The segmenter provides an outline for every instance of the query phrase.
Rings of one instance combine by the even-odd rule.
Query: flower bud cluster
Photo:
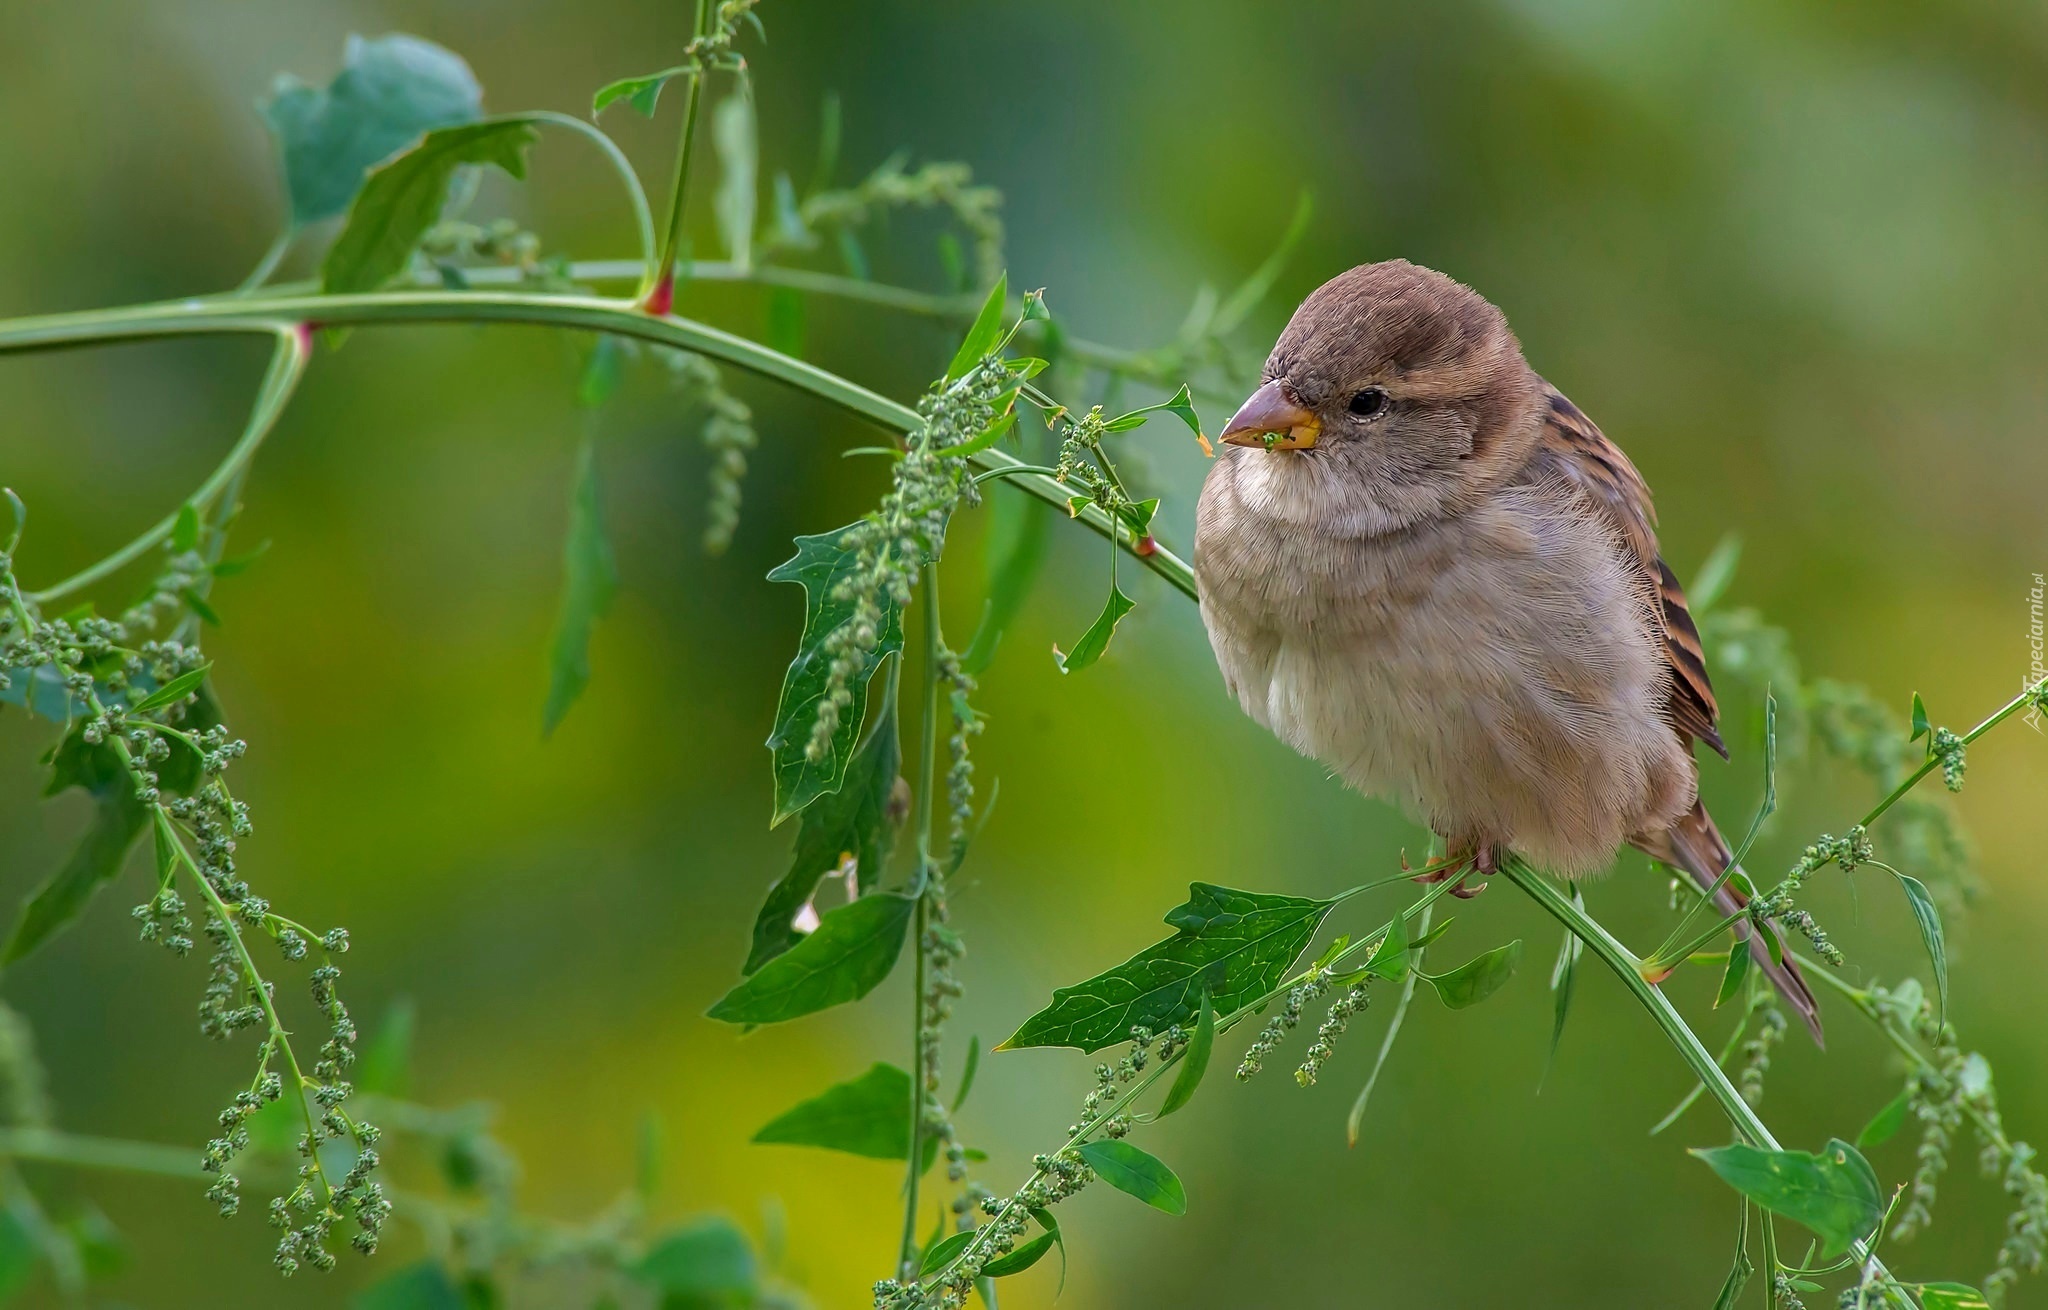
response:
[[[738,525],[749,453],[759,445],[751,408],[724,387],[721,371],[711,361],[696,353],[678,350],[663,352],[672,372],[675,387],[707,413],[700,438],[711,458],[708,499],[701,547],[707,555],[721,555],[729,547]]]
[[[1027,1183],[1008,1199],[986,1197],[981,1204],[990,1221],[978,1230],[980,1234],[951,1266],[920,1280],[907,1268],[899,1278],[879,1280],[873,1287],[875,1310],[958,1310],[965,1305],[984,1266],[1015,1249],[1036,1211],[1044,1211],[1075,1194],[1095,1178],[1093,1172],[1073,1149],[1067,1149],[1055,1154],[1034,1156],[1035,1173]]]
[[[1771,1052],[1783,1039],[1787,1030],[1787,1023],[1773,991],[1760,991],[1753,1003],[1753,1013],[1758,1022],[1758,1031],[1744,1042],[1741,1050],[1743,1061],[1737,1077],[1738,1089],[1745,1102],[1754,1107],[1762,1102],[1766,1076],[1771,1066]]]
[[[1335,1039],[1343,1033],[1352,1018],[1369,1005],[1366,979],[1362,978],[1349,987],[1333,1001],[1302,1063],[1294,1072],[1298,1084],[1305,1087],[1314,1085],[1324,1064],[1333,1052]]]
[[[1276,1050],[1288,1033],[1298,1026],[1305,1007],[1326,993],[1330,986],[1327,970],[1315,969],[1298,985],[1288,992],[1281,1012],[1264,1025],[1238,1066],[1235,1075],[1239,1081],[1248,1081],[1262,1070],[1264,1058]]]
[[[1941,762],[1944,784],[1951,793],[1959,792],[1963,786],[1966,769],[1966,744],[1959,735],[1946,728],[1935,728],[1929,748],[1930,755]]]

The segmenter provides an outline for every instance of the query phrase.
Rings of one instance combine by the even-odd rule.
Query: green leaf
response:
[[[200,530],[200,519],[195,506],[188,501],[180,507],[175,518],[171,542],[172,549],[175,553],[184,554],[197,548]]]
[[[1488,998],[1512,977],[1518,964],[1523,945],[1519,938],[1504,946],[1487,952],[1442,975],[1423,975],[1435,988],[1441,1001],[1450,1009],[1468,1008]]]
[[[963,1252],[974,1240],[979,1232],[971,1229],[953,1233],[930,1245],[923,1255],[919,1269],[920,1277],[948,1265]]]
[[[1732,1000],[1739,992],[1748,975],[1753,958],[1749,939],[1743,939],[1735,942],[1729,953],[1728,960],[1713,1007],[1718,1008]]]
[[[950,1111],[957,1113],[966,1100],[974,1084],[980,1060],[980,1048],[978,1034],[970,1038],[960,1084],[950,1105]]]
[[[753,1305],[760,1290],[758,1265],[751,1244],[730,1220],[715,1217],[697,1220],[656,1239],[632,1273],[664,1295],[662,1305],[685,1309]]]
[[[525,178],[525,149],[539,137],[534,127],[524,118],[507,118],[429,131],[417,146],[374,170],[356,198],[344,228],[322,264],[322,289],[326,294],[372,292],[403,272],[420,240],[439,218],[452,177],[460,166],[494,164],[516,179]]]
[[[1196,1024],[1181,1062],[1176,1078],[1158,1112],[1158,1117],[1162,1118],[1178,1110],[1190,1100],[1202,1081],[1213,1049],[1215,1034],[1214,1008],[1206,992],[1202,997]]]
[[[1051,1004],[1028,1020],[996,1050],[1043,1046],[1073,1046],[1089,1053],[1128,1039],[1133,1025],[1158,1031],[1196,1019],[1205,992],[1216,1010],[1229,1012],[1275,989],[1315,933],[1334,901],[1246,892],[1198,882],[1190,885],[1189,901],[1166,914],[1165,921],[1177,934],[1144,950],[1116,968],[1074,986],[1055,989]]]
[[[1870,1149],[1882,1144],[1897,1134],[1906,1122],[1910,1109],[1910,1092],[1902,1091],[1876,1113],[1857,1135],[1856,1146],[1860,1149]]]
[[[31,1232],[12,1208],[0,1209],[0,1304],[9,1301],[30,1282],[45,1252],[36,1234]]]
[[[1397,917],[1387,927],[1379,943],[1364,965],[1366,971],[1376,976],[1395,982],[1404,981],[1410,966],[1408,956],[1411,945],[1405,917]]]
[[[179,594],[189,611],[213,628],[221,626],[219,615],[193,587],[180,588]]]
[[[998,347],[1002,337],[1007,295],[1007,275],[998,278],[948,366],[944,381],[952,382],[965,375]]]
[[[210,566],[210,571],[215,578],[228,578],[237,576],[246,571],[270,549],[271,544],[267,539],[254,548],[240,555],[223,559]]]
[[[1200,420],[1193,406],[1190,390],[1185,384],[1167,401],[1130,411],[1110,420],[1104,426],[1104,432],[1116,433],[1134,429],[1143,425],[1151,414],[1163,412],[1178,416],[1197,436],[1201,434]]]
[[[1553,999],[1553,1026],[1545,1067],[1546,1074],[1557,1053],[1572,1001],[1575,984],[1576,966],[1584,945],[1575,934],[1567,930],[1553,966],[1550,982]],[[1573,903],[1583,910],[1583,894],[1575,885],[1572,890]]]
[[[1937,995],[1937,1017],[1945,1022],[1947,979],[1947,964],[1943,931],[1938,911],[1926,886],[1908,874],[1898,873],[1897,877],[1906,895],[1931,963]]]
[[[1935,1282],[1918,1285],[1921,1306],[1926,1310],[1989,1310],[1989,1304],[1983,1293],[1968,1285],[1954,1282]]]
[[[1729,533],[1722,537],[1696,571],[1687,592],[1691,613],[1697,618],[1702,616],[1717,603],[1734,577],[1741,558],[1742,544],[1740,535]]]
[[[1807,1226],[1824,1242],[1823,1257],[1832,1259],[1875,1230],[1884,1210],[1876,1174],[1855,1147],[1832,1138],[1821,1153],[1761,1149],[1744,1144],[1691,1151],[1736,1190],[1766,1209]]]
[[[470,1310],[461,1291],[438,1261],[428,1259],[402,1269],[370,1285],[350,1299],[351,1310]]]
[[[182,701],[197,692],[211,667],[211,663],[190,670],[172,679],[130,706],[129,713],[133,715],[142,715],[162,709]]]
[[[721,166],[719,182],[712,200],[713,213],[729,260],[739,269],[749,269],[758,202],[758,149],[754,106],[743,81],[738,91],[721,101],[712,114],[712,141]]]
[[[593,118],[614,102],[623,99],[644,116],[651,118],[655,112],[661,92],[670,81],[678,77],[691,75],[692,69],[687,66],[679,66],[653,74],[620,79],[604,86],[593,97],[592,113]]]
[[[1734,1310],[1740,1299],[1741,1293],[1754,1269],[1747,1252],[1749,1233],[1749,1205],[1745,1200],[1740,1208],[1736,1249],[1734,1261],[1714,1304],[1713,1310]]]
[[[617,588],[616,564],[602,524],[593,442],[587,438],[579,446],[569,504],[564,549],[564,585],[550,653],[550,686],[543,713],[543,737],[552,734],[590,679],[589,642],[597,620],[609,607]]]
[[[1915,692],[1912,697],[1911,712],[1911,735],[1908,741],[1916,741],[1930,733],[1931,727],[1923,701],[1919,693]]]
[[[877,1159],[905,1161],[909,1153],[910,1126],[908,1117],[912,1091],[910,1074],[892,1065],[879,1062],[859,1077],[840,1084],[798,1105],[763,1126],[751,1139],[754,1143],[811,1146]],[[924,1143],[924,1168],[929,1169],[936,1155],[937,1138],[928,1136]]]
[[[1418,952],[1433,944],[1447,933],[1451,925],[1455,920],[1455,916],[1448,916],[1443,920],[1408,944],[1410,952]]]
[[[280,75],[262,112],[281,150],[292,225],[295,229],[345,212],[357,194],[368,170],[414,142],[427,130],[475,121],[481,113],[481,89],[468,65],[457,54],[417,37],[395,33],[378,38],[348,37],[342,70],[326,88],[315,88],[289,75]]]
[[[619,338],[611,334],[600,333],[596,336],[579,378],[577,400],[580,407],[590,410],[602,408],[616,392],[622,380],[626,348]]]
[[[898,725],[892,696],[880,706],[874,728],[854,756],[839,790],[821,797],[802,811],[791,867],[771,890],[755,922],[752,948],[742,971],[750,974],[801,940],[793,921],[802,907],[813,898],[821,879],[839,869],[849,857],[854,861],[856,889],[865,890],[875,885],[892,849],[895,830],[888,817],[888,802],[900,768]]]
[[[774,287],[769,290],[766,303],[765,344],[779,353],[798,359],[804,358],[806,350],[807,316],[805,299],[801,294],[787,287]]]
[[[865,713],[868,685],[883,657],[902,650],[903,637],[899,610],[885,589],[876,599],[882,610],[876,647],[846,685],[853,698],[841,713],[827,759],[813,763],[806,753],[819,703],[826,693],[831,656],[825,652],[825,639],[855,616],[855,601],[833,596],[840,583],[850,579],[857,565],[857,553],[842,544],[857,524],[833,532],[796,538],[797,555],[767,574],[768,580],[799,583],[806,591],[806,616],[798,651],[786,673],[768,746],[773,754],[775,806],[772,824],[777,824],[842,786]]]
[[[1016,619],[1037,580],[1051,534],[1051,524],[1041,500],[1033,495],[999,495],[989,502],[989,533],[983,542],[990,592],[981,604],[981,620],[960,664],[975,676],[986,671],[997,647]]]
[[[1134,607],[1133,601],[1114,585],[1102,612],[1067,654],[1054,647],[1055,661],[1063,674],[1086,668],[1098,661],[1106,651],[1118,624]]]
[[[708,1011],[710,1017],[737,1024],[759,1024],[785,1021],[863,997],[888,975],[900,953],[915,901],[913,897],[874,893],[825,914],[815,931],[736,986]]]
[[[1077,1152],[1102,1181],[1168,1214],[1183,1215],[1186,1211],[1186,1196],[1180,1180],[1162,1161],[1124,1140],[1114,1139],[1083,1143]]]
[[[990,1262],[983,1267],[982,1274],[987,1277],[997,1278],[1015,1275],[1031,1268],[1052,1248],[1058,1239],[1056,1233],[1047,1231],[1019,1246],[1008,1254]]]
[[[380,1026],[362,1050],[351,1077],[356,1089],[366,1093],[403,1099],[410,1091],[410,1060],[416,1021],[416,1006],[410,998],[401,997],[390,1005]]]

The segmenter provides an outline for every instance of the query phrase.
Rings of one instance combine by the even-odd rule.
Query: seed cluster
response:
[[[1840,838],[1825,834],[1804,849],[1798,861],[1774,890],[1752,903],[1751,917],[1759,922],[1774,919],[1808,939],[1819,958],[1838,968],[1844,963],[1843,954],[1809,912],[1795,905],[1794,897],[1812,875],[1831,864],[1839,865],[1845,873],[1851,873],[1875,856],[1864,828],[1859,825]]]
[[[707,358],[688,351],[664,351],[676,389],[706,413],[700,440],[712,458],[708,478],[709,489],[702,546],[706,555],[719,556],[729,547],[737,528],[749,454],[759,445],[751,408],[724,387],[721,371]]]
[[[887,211],[908,208],[945,210],[970,238],[974,245],[973,280],[976,285],[991,286],[1003,273],[1004,226],[1000,217],[1001,193],[993,187],[973,185],[970,166],[956,162],[930,162],[910,171],[904,158],[891,158],[853,187],[818,192],[794,206],[789,220],[773,231],[755,253],[763,258],[782,251],[812,249],[818,245],[820,230],[837,232],[851,264],[858,261],[858,245],[852,244],[854,231]]]
[[[1314,1086],[1324,1064],[1333,1052],[1336,1038],[1343,1033],[1351,1019],[1369,1005],[1366,979],[1362,978],[1350,986],[1332,1002],[1301,1065],[1295,1071],[1296,1082],[1303,1087]]]
[[[1313,971],[1287,994],[1281,1012],[1266,1022],[1242,1059],[1235,1073],[1238,1081],[1248,1081],[1262,1070],[1264,1058],[1277,1049],[1287,1034],[1299,1025],[1304,1009],[1327,992],[1330,985],[1326,970]]]
[[[1771,1052],[1783,1039],[1787,1030],[1787,1023],[1774,991],[1760,990],[1752,1004],[1759,1028],[1742,1046],[1743,1061],[1737,1079],[1738,1089],[1745,1102],[1755,1108],[1763,1099],[1765,1079],[1771,1065]]]
[[[1946,728],[1936,728],[1933,732],[1929,750],[1932,757],[1940,761],[1945,785],[1950,792],[1960,792],[1963,786],[1966,769],[1966,744],[1959,735]]]

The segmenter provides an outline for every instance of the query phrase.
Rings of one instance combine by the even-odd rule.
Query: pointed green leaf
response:
[[[326,88],[315,88],[287,74],[278,78],[262,113],[281,151],[292,227],[299,227],[346,212],[370,169],[417,140],[424,131],[474,121],[481,114],[481,89],[468,65],[455,53],[414,36],[394,34],[372,39],[350,36],[346,45],[343,69]]]
[[[947,1266],[963,1252],[977,1236],[977,1231],[969,1229],[953,1233],[930,1245],[925,1252],[919,1266],[920,1277]]]
[[[1931,963],[1937,996],[1937,1016],[1945,1022],[1947,979],[1947,964],[1943,931],[1938,911],[1926,886],[1915,878],[1900,872],[1897,877],[1906,895]]]
[[[1125,1140],[1113,1139],[1084,1143],[1077,1152],[1102,1181],[1168,1214],[1183,1215],[1186,1211],[1186,1194],[1178,1177],[1160,1160]]]
[[[144,715],[173,705],[196,693],[211,667],[210,663],[180,675],[131,705],[129,711],[131,715]]]
[[[1133,410],[1107,421],[1104,426],[1104,432],[1114,433],[1126,431],[1142,426],[1152,414],[1162,412],[1172,414],[1180,419],[1197,435],[1202,434],[1199,418],[1193,406],[1189,388],[1185,384],[1167,401]]]
[[[950,363],[944,378],[948,383],[965,375],[996,349],[1002,338],[1007,295],[1007,276],[999,276]]]
[[[229,578],[243,573],[255,563],[269,550],[271,544],[267,539],[251,550],[240,555],[223,559],[210,566],[210,570],[215,578]]]
[[[1916,741],[1930,733],[1931,727],[1923,701],[1919,693],[1915,692],[1912,697],[1911,712],[1911,735],[1908,741]]]
[[[221,623],[219,615],[193,587],[180,588],[179,595],[189,611],[209,626],[220,627]]]
[[[854,888],[865,891],[877,884],[893,844],[895,829],[888,817],[888,803],[901,766],[898,727],[893,699],[885,698],[872,731],[856,752],[839,790],[821,797],[803,809],[790,868],[773,887],[755,922],[752,948],[742,972],[751,973],[801,939],[793,924],[796,916],[813,897],[822,879],[853,860]]]
[[[1882,1144],[1897,1134],[1904,1125],[1910,1111],[1910,1091],[1902,1091],[1876,1113],[1857,1135],[1856,1144],[1859,1149],[1870,1149]]]
[[[48,938],[77,918],[98,888],[121,872],[126,856],[148,821],[150,811],[134,794],[133,783],[120,778],[97,797],[88,828],[68,858],[26,899],[0,956],[0,964],[11,965],[29,955]]]
[[[1728,1003],[1739,993],[1748,975],[1753,958],[1749,939],[1745,938],[1735,942],[1730,951],[1728,960],[1714,1004],[1715,1009]]]
[[[826,638],[855,617],[856,601],[833,595],[841,583],[851,580],[858,563],[857,552],[843,546],[854,525],[833,532],[796,538],[798,555],[768,573],[768,580],[799,583],[806,591],[806,616],[797,654],[786,673],[768,746],[772,753],[776,797],[772,823],[778,823],[842,786],[865,713],[869,681],[885,656],[902,650],[901,614],[886,590],[876,598],[883,613],[874,650],[846,684],[852,698],[841,713],[825,760],[812,762],[806,752],[819,704],[827,690],[831,657],[825,650]]]
[[[1205,993],[1216,1010],[1229,1011],[1273,990],[1310,941],[1334,901],[1245,892],[1200,882],[1191,884],[1189,901],[1169,912],[1164,920],[1178,932],[1115,968],[1075,986],[1055,989],[1051,1005],[1030,1018],[998,1050],[1043,1046],[1074,1046],[1088,1053],[1129,1039],[1131,1027],[1142,1026],[1155,1032],[1196,1019]]]
[[[1739,534],[1729,533],[1721,538],[1694,574],[1691,585],[1686,589],[1691,613],[1697,618],[1703,616],[1719,601],[1735,574],[1741,558],[1742,544]]]
[[[195,505],[188,502],[180,507],[175,518],[171,541],[172,551],[181,554],[195,550],[198,544],[200,529],[200,519]]]
[[[543,714],[543,736],[551,734],[586,687],[590,678],[589,643],[597,620],[607,611],[616,592],[617,572],[613,554],[604,532],[599,501],[593,442],[586,438],[578,450],[564,549],[564,584],[550,655],[550,687]]]
[[[1364,965],[1366,971],[1389,981],[1400,982],[1406,978],[1410,965],[1408,956],[1411,945],[1405,917],[1396,917],[1387,927],[1379,943]]]
[[[1737,1247],[1732,1267],[1713,1306],[1713,1310],[1734,1310],[1740,1299],[1741,1293],[1754,1269],[1747,1253],[1750,1207],[1746,1201],[1741,1204],[1738,1224]]]
[[[799,1145],[840,1151],[869,1158],[900,1161],[908,1158],[910,1134],[911,1076],[893,1065],[878,1062],[860,1077],[841,1083],[785,1112],[761,1128],[752,1138],[753,1143]],[[937,1138],[928,1136],[924,1143],[924,1168],[929,1169],[936,1155]]]
[[[970,1037],[960,1084],[949,1107],[956,1114],[966,1101],[975,1081],[981,1054],[978,1035]]]
[[[1055,1233],[1047,1231],[1022,1244],[1008,1254],[990,1262],[982,1268],[983,1275],[992,1278],[1008,1277],[1023,1272],[1037,1263],[1054,1245],[1058,1239]]]
[[[888,975],[901,951],[915,900],[907,896],[874,893],[824,915],[818,928],[789,950],[771,960],[739,984],[709,1010],[709,1017],[737,1024],[763,1024],[789,1020],[865,996]]]
[[[1445,935],[1455,920],[1455,916],[1447,916],[1443,921],[1437,924],[1409,943],[1408,949],[1412,952],[1418,952],[1433,944]]]
[[[1134,607],[1134,602],[1114,586],[1102,612],[1069,652],[1064,654],[1055,646],[1053,655],[1062,674],[1086,668],[1099,660],[1106,651],[1118,624]]]
[[[1923,1310],[1990,1310],[1989,1302],[1982,1292],[1969,1285],[1953,1282],[1937,1282],[1917,1285]]]
[[[1567,930],[1553,966],[1550,982],[1553,999],[1553,1025],[1545,1068],[1546,1074],[1557,1053],[1572,1001],[1575,986],[1576,966],[1584,945],[1577,935]],[[1583,894],[1575,885],[1572,890],[1574,904],[1583,909]]]
[[[651,118],[654,114],[662,91],[668,83],[678,77],[691,75],[692,70],[686,66],[667,69],[657,73],[621,79],[608,84],[594,94],[592,108],[593,118],[613,103],[623,99],[644,116]]]
[[[374,291],[403,272],[420,240],[440,216],[450,182],[459,166],[494,164],[518,180],[525,178],[525,150],[539,135],[524,118],[507,118],[432,130],[414,148],[374,170],[350,208],[348,222],[322,262],[322,290],[330,294]]]
[[[712,201],[713,213],[730,262],[740,269],[749,269],[758,198],[758,149],[754,106],[745,82],[740,82],[737,91],[720,102],[712,114],[712,141],[720,163],[720,179]]]
[[[1450,1009],[1468,1008],[1488,998],[1513,977],[1523,947],[1519,938],[1504,946],[1489,951],[1445,974],[1425,977],[1435,988],[1441,1001]]]
[[[1835,1138],[1819,1153],[1762,1149],[1743,1144],[1689,1152],[1707,1163],[1723,1180],[1763,1208],[1807,1226],[1823,1239],[1823,1257],[1831,1259],[1874,1231],[1883,1214],[1882,1197],[1874,1171],[1854,1147]]]
[[[1215,1037],[1215,1018],[1213,1005],[1205,991],[1202,997],[1196,1024],[1180,1063],[1176,1078],[1158,1112],[1158,1117],[1162,1118],[1178,1110],[1190,1100],[1202,1081],[1212,1053]]]

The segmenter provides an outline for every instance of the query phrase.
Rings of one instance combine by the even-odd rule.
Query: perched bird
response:
[[[1194,560],[1202,616],[1227,686],[1251,718],[1361,791],[1399,804],[1484,875],[1510,850],[1566,879],[1603,871],[1624,842],[1710,886],[1733,856],[1697,795],[1696,740],[1726,756],[1698,633],[1677,577],[1659,555],[1650,491],[1630,461],[1575,405],[1531,369],[1500,310],[1446,275],[1397,259],[1354,268],[1320,287],[1298,308],[1267,360],[1262,384],[1228,425],[1199,502]],[[1816,1001],[1794,964],[1758,962],[1820,1040]],[[1725,914],[1744,903],[1732,880],[1716,897]]]

